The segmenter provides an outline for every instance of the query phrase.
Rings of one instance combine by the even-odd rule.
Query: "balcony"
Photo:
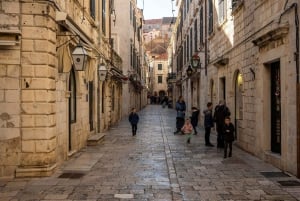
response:
[[[119,70],[122,71],[122,59],[113,49],[112,51],[112,61],[111,61],[113,66]]]

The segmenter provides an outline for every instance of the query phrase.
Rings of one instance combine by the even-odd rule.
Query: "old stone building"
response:
[[[164,17],[160,19],[155,19],[145,20],[145,25],[143,28],[143,35],[145,39],[145,47],[147,55],[147,59],[149,68],[149,95],[156,97],[157,103],[164,95],[169,95],[168,90],[168,74],[171,69],[170,68],[171,59],[169,59],[168,52],[168,47],[169,45],[173,27],[176,19],[175,17]]]
[[[122,73],[122,60],[112,48],[109,42],[111,38],[111,16],[112,6],[109,1],[82,0],[66,1],[62,0],[51,1],[30,0],[26,1],[12,0],[0,2],[0,148],[0,177],[46,176],[51,174],[60,163],[85,146],[89,137],[105,130],[121,118],[122,78],[126,77]],[[78,46],[85,49],[81,54],[85,53],[86,59],[72,60],[72,53]],[[86,60],[86,67],[84,71],[75,70],[75,64]],[[98,73],[100,67],[105,70]]]
[[[147,103],[147,91],[145,83],[146,77],[146,71],[149,69],[145,67],[146,64],[144,60],[144,50],[142,33],[143,19],[143,14],[141,10],[137,6],[136,0],[128,0],[124,1],[114,1],[114,16],[115,20],[112,25],[112,35],[115,51],[121,56],[123,60],[123,66],[122,70],[129,80],[123,84],[122,108],[122,112],[123,116],[128,115],[133,107],[139,110],[144,107]]]
[[[180,8],[177,23],[177,31],[176,50],[174,51],[173,68],[177,70],[177,83],[180,83],[177,92],[185,96],[189,105],[196,104],[203,110],[209,101],[215,105],[221,100],[226,100],[227,104],[231,111],[231,117],[236,126],[237,145],[243,149],[275,165],[283,170],[299,176],[299,129],[299,102],[297,98],[299,82],[299,49],[298,0],[256,0],[252,1],[236,0],[222,0],[218,1],[208,0],[202,1],[184,0],[176,2]],[[199,56],[201,65],[194,68],[194,75],[186,78],[186,69],[191,64],[193,56]],[[196,98],[192,97],[195,92],[198,94]]]

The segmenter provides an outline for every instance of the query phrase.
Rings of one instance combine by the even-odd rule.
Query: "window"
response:
[[[132,2],[130,2],[130,9],[129,7],[130,11],[130,22],[132,22],[133,18],[133,13]]]
[[[226,1],[224,0],[219,0],[218,7],[219,10],[218,17],[219,24],[221,24],[225,21],[226,17]]]
[[[190,41],[189,43],[190,39],[188,34],[186,42],[187,45],[186,46],[186,51],[187,53],[186,58],[186,62],[190,61],[189,60],[188,58],[190,57],[189,47],[190,45]]]
[[[69,86],[69,90],[71,94],[70,93],[69,106],[69,111],[70,119],[70,123],[72,123],[76,122],[76,84],[75,73],[73,69],[73,67],[71,71],[70,70]]]
[[[96,15],[95,14],[95,0],[90,0],[90,14],[93,19],[95,19]]]
[[[200,12],[200,26],[199,24],[200,28],[199,33],[200,37],[199,41],[200,39],[200,43],[202,46],[204,42],[204,38],[203,25],[204,27],[203,20],[203,7],[201,7]]]
[[[132,68],[133,66],[133,46],[134,45],[130,44],[130,64]]]
[[[158,84],[162,84],[162,75],[158,75]]]
[[[183,58],[183,64],[186,64],[187,53],[186,48],[187,50],[186,45],[186,40],[184,43],[183,53],[184,51]]]
[[[214,10],[213,5],[213,0],[209,0],[209,9],[208,16],[209,20],[208,18],[209,21],[208,26],[208,31],[210,35],[213,31],[213,8]]]
[[[158,70],[162,70],[162,64],[158,64]]]
[[[197,22],[197,18],[194,23],[194,42],[195,52],[199,51],[198,50],[198,45],[197,47],[198,43],[198,33]]]
[[[193,31],[191,27],[190,32],[190,45],[189,50],[190,54],[188,58],[189,60],[191,56],[192,56],[193,50]]]
[[[186,10],[188,13],[189,9],[190,0],[186,0]]]
[[[106,0],[102,0],[102,32],[105,36],[106,32],[106,2],[105,4]]]

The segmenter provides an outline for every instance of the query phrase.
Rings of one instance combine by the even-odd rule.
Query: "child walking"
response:
[[[194,135],[197,135],[197,131],[196,126],[197,128],[198,123],[199,109],[195,107],[192,107],[191,123],[193,127],[194,131]]]
[[[225,124],[223,128],[224,142],[224,158],[227,158],[227,149],[229,146],[229,153],[228,157],[231,157],[232,155],[232,143],[234,140],[234,130],[235,130],[234,126],[231,122],[231,121],[230,117],[225,117]]]
[[[137,125],[139,121],[139,117],[137,113],[136,114],[136,109],[134,108],[132,108],[132,110],[129,116],[129,122],[131,123],[132,129],[132,135],[135,136],[136,134],[137,129]]]
[[[186,141],[189,145],[190,143],[191,137],[193,133],[193,126],[190,121],[190,119],[186,119],[186,120],[182,128],[181,129],[181,130],[183,133],[184,134],[187,136],[187,141]]]

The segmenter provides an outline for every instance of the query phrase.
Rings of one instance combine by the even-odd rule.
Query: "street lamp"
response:
[[[73,52],[72,53],[72,57],[74,65],[75,70],[78,71],[84,71],[86,66],[88,54],[87,53],[83,46],[79,43],[75,48]]]
[[[189,77],[193,74],[193,70],[191,66],[192,65],[189,65],[186,71],[187,76]]]
[[[191,62],[193,68],[201,68],[200,57],[196,54],[195,53],[192,57]]]
[[[99,80],[101,81],[105,81],[108,69],[107,71],[107,69],[104,63],[101,63],[99,66],[98,70]]]

